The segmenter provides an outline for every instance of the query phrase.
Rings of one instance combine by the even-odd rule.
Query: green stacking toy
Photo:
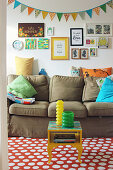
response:
[[[62,127],[66,128],[70,128],[74,127],[74,113],[71,111],[64,111],[62,114]]]

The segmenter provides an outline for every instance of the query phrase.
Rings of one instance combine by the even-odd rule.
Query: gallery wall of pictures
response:
[[[90,57],[96,57],[98,54],[98,49],[105,49],[109,48],[109,39],[112,35],[112,24],[110,23],[103,24],[86,23],[85,29],[81,28],[70,28],[70,37],[55,37],[54,31],[55,27],[45,27],[45,23],[18,23],[18,37],[21,38],[25,39],[25,40],[24,44],[23,41],[19,40],[14,40],[13,44],[12,44],[14,49],[19,50],[23,49],[28,50],[46,50],[50,48],[50,42],[51,44],[51,60],[59,60],[80,59],[90,59]],[[45,29],[47,34],[46,35],[50,37],[50,38],[45,37],[45,31]]]

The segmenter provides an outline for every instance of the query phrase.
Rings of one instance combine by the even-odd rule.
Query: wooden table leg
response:
[[[50,163],[52,158],[52,148],[48,143],[47,149],[49,157],[48,163]]]

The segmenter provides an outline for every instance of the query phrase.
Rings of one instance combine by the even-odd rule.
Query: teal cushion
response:
[[[34,88],[29,82],[30,81],[28,81],[21,75],[19,76],[12,82],[7,86],[7,91],[10,92],[16,96],[22,98],[28,98],[34,96],[36,93],[37,95],[37,92]]]
[[[96,102],[113,102],[113,81],[111,79],[107,78],[106,78],[104,82],[100,91],[96,100]]]

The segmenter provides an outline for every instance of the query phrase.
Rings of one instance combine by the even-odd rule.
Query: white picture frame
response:
[[[92,47],[90,48],[89,49],[89,56],[93,57],[97,56],[97,48],[93,47]]]
[[[86,47],[97,47],[97,38],[93,37],[85,37],[85,41],[84,39],[85,43],[84,43]]]
[[[53,36],[54,32],[54,27],[47,27],[47,36]]]
[[[86,36],[98,36],[96,37],[101,36],[112,36],[112,24],[110,23],[100,23],[102,24],[96,23],[86,23]]]

